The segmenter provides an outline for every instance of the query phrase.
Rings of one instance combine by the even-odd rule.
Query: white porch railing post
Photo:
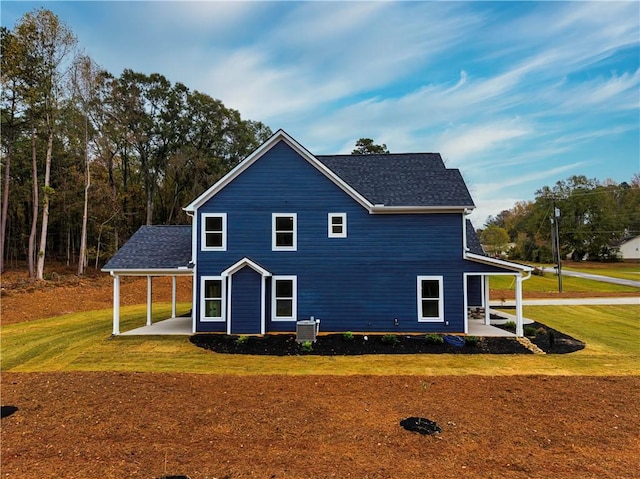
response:
[[[522,299],[522,276],[517,274],[516,279],[516,287],[515,291],[516,309],[516,336],[520,337],[524,337],[523,324]]]
[[[113,292],[113,335],[119,335],[120,333],[119,325],[120,319],[120,275],[114,275]]]
[[[489,275],[484,275],[482,278],[483,282],[484,302],[485,313],[484,324],[486,325],[490,325],[490,300],[489,279]]]
[[[176,275],[172,276],[172,314],[171,318],[175,318],[176,316],[176,304],[177,292]]]
[[[152,323],[152,278],[151,276],[147,276],[147,321],[146,325],[151,327]]]

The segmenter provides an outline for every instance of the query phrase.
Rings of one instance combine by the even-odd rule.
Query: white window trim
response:
[[[203,213],[201,217],[201,251],[227,251],[227,213]],[[206,219],[211,217],[215,217],[222,218],[222,246],[208,247],[206,245]]]
[[[297,321],[297,276],[291,275],[281,275],[279,276],[272,276],[272,286],[271,290],[272,294],[271,309],[271,317],[272,321],[276,322],[285,321]],[[289,317],[276,317],[276,282],[279,280],[292,280],[292,310],[293,316]]]
[[[418,322],[444,322],[444,299],[443,276],[417,276],[417,310]],[[422,280],[437,280],[439,287],[439,298],[421,298],[422,284]],[[422,317],[422,299],[433,300],[438,299],[438,309],[439,317]]]
[[[328,238],[347,238],[347,213],[328,213]],[[342,233],[334,233],[332,229],[332,222],[333,218],[342,218]]]
[[[202,322],[225,322],[226,318],[226,284],[225,277],[219,276],[201,276],[200,293],[200,318]],[[206,310],[205,305],[205,287],[205,280],[217,280],[221,281],[221,317],[205,317],[204,315]]]
[[[272,251],[297,251],[297,213],[272,213]],[[293,217],[293,246],[276,246],[276,217]]]

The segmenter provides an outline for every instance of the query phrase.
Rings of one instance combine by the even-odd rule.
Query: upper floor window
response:
[[[417,280],[418,312],[418,321],[422,322],[437,321],[444,321],[443,300],[443,280],[442,276],[418,276]]]
[[[274,213],[272,216],[272,250],[284,250],[293,251],[297,250],[297,215],[294,213]]]
[[[211,214],[213,213],[206,213],[202,215],[202,250],[213,250],[226,251],[226,222],[227,218],[225,213]]]
[[[347,232],[346,213],[328,213],[328,238],[343,238],[347,237]]]

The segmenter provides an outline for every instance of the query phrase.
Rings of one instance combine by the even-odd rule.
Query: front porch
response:
[[[192,316],[185,316],[183,317],[176,317],[163,320],[128,331],[119,334],[123,336],[169,335],[192,335]],[[482,337],[517,337],[514,333],[509,332],[491,325],[484,324],[484,320],[469,320],[468,327],[468,335]],[[523,323],[531,322],[525,318]]]

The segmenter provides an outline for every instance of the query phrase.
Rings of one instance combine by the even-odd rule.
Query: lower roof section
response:
[[[168,275],[193,274],[190,266],[192,243],[192,227],[188,225],[154,225],[140,227],[134,234],[103,267],[102,271],[118,274],[143,275]]]

